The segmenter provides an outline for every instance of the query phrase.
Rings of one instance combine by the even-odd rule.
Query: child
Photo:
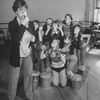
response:
[[[40,71],[40,59],[41,45],[43,32],[42,29],[44,28],[41,26],[39,21],[38,20],[34,20],[33,22],[35,29],[35,37],[36,37],[35,41],[35,45],[33,49],[35,51],[34,54],[34,59],[35,57],[34,63],[35,65],[33,66],[35,66],[34,70],[38,72]]]
[[[41,27],[38,29],[42,31],[40,31],[39,32],[39,40],[41,41],[41,45],[40,48],[41,46],[40,57],[41,66],[40,69],[41,73],[46,72],[47,65],[46,62],[47,54],[46,56],[46,51],[47,47],[46,49],[46,44],[43,44],[43,38],[44,32],[41,30],[44,28],[42,27]]]
[[[53,84],[54,86],[58,86],[59,84],[60,83],[62,87],[66,86],[67,80],[66,74],[65,71],[65,61],[66,63],[65,55],[61,54],[59,47],[60,43],[61,42],[57,39],[53,39],[51,43],[50,56],[51,60],[51,64],[52,68],[51,66],[53,73]]]
[[[46,57],[43,59],[41,59],[42,63],[41,61],[42,65],[42,70],[45,70],[46,72],[46,69],[51,67],[49,58],[48,57],[48,53],[47,53],[49,49],[50,37],[51,31],[53,20],[52,18],[47,18],[46,21],[45,25],[43,27],[43,33],[44,31],[43,38],[42,37],[43,44],[44,46],[43,47],[45,46],[44,52],[45,50],[44,54],[45,52]],[[42,54],[43,52],[43,51],[41,52]],[[44,67],[43,68],[43,66],[44,66]]]
[[[77,62],[77,58],[74,53],[74,49],[72,43],[71,45],[71,40],[69,35],[67,36],[65,36],[64,41],[64,46],[61,50],[61,52],[65,54],[66,56],[66,60],[67,58],[66,62],[65,66],[66,66],[68,76],[72,77],[71,76],[73,75],[75,66]]]
[[[72,35],[73,40],[73,44],[76,49],[76,54],[78,59],[77,66],[84,65],[84,57],[85,53],[84,55],[83,52],[84,48],[88,45],[89,41],[89,38],[91,37],[87,36],[88,38],[86,44],[83,40],[83,37],[87,37],[86,36],[82,34],[82,28],[80,24],[79,23],[75,23],[75,25],[74,25],[72,30],[73,36]]]
[[[50,40],[50,35],[52,26],[53,20],[52,18],[47,18],[46,21],[45,25],[43,27],[44,34],[43,37],[43,44],[48,44]]]
[[[71,35],[71,31],[73,24],[72,20],[73,21],[72,15],[70,14],[66,14],[64,19],[63,22],[64,26],[63,24],[63,30],[65,35]]]
[[[12,7],[13,10],[16,15],[16,17],[10,22],[9,23],[9,30],[11,37],[11,44],[10,59],[9,64],[10,62],[9,83],[8,90],[8,94],[9,100],[15,100],[17,87],[18,80],[21,67],[21,66],[23,62],[23,64],[22,68],[23,66],[24,78],[24,86],[26,97],[27,99],[32,100],[33,100],[32,82],[32,70],[33,64],[32,62],[31,51],[32,53],[30,43],[35,41],[35,38],[33,34],[34,32],[34,28],[33,24],[29,21],[29,18],[27,14],[29,13],[27,13],[28,11],[28,7],[27,3],[23,0],[15,0],[15,1]]]
[[[63,39],[64,41],[64,33],[62,29],[62,25],[60,24],[56,21],[54,21],[52,25],[52,28],[50,36],[50,43],[52,39],[55,38],[59,40],[60,40],[60,44],[59,48],[62,48],[64,43]]]

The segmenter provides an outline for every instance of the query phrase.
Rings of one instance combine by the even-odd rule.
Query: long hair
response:
[[[66,14],[65,17],[65,19],[68,15],[70,18],[72,22],[73,19],[71,14],[70,14]],[[63,23],[66,24],[65,20],[63,20]],[[72,23],[71,21],[70,26]]]
[[[43,28],[44,34],[46,32],[47,28],[47,20],[51,19],[49,20],[51,20],[53,24],[53,19],[52,18],[47,18],[45,24],[44,23]],[[51,26],[52,28],[52,25]]]
[[[82,43],[81,37],[82,37],[83,30],[81,25],[79,24],[77,24],[73,26],[71,33],[71,40],[73,45],[74,43],[74,45],[77,49],[81,49]],[[77,42],[76,39],[74,32],[74,31],[76,27],[79,27],[80,29],[77,39]]]

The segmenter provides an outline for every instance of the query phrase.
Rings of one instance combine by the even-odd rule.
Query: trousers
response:
[[[10,66],[9,71],[9,79],[8,92],[8,96],[9,100],[15,100],[17,90],[17,86],[20,73],[21,68],[22,67],[24,67],[21,69],[23,69],[24,83],[24,87],[26,98],[30,100],[33,100],[33,96],[32,81],[32,72],[33,66],[32,59],[31,55],[29,55],[26,57],[20,58],[20,65],[21,67],[16,67],[10,65],[9,68]],[[21,66],[22,64],[23,66]]]

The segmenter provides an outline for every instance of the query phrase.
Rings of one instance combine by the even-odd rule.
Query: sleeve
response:
[[[11,38],[11,40],[17,43],[20,43],[20,39],[21,40],[24,33],[26,29],[26,27],[25,26],[21,24],[20,26],[16,26],[15,24],[11,23],[9,23],[8,26]]]

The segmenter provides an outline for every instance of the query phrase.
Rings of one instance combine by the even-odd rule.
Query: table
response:
[[[100,30],[92,30],[91,35],[90,44],[90,48],[92,48],[96,46],[100,46]]]

